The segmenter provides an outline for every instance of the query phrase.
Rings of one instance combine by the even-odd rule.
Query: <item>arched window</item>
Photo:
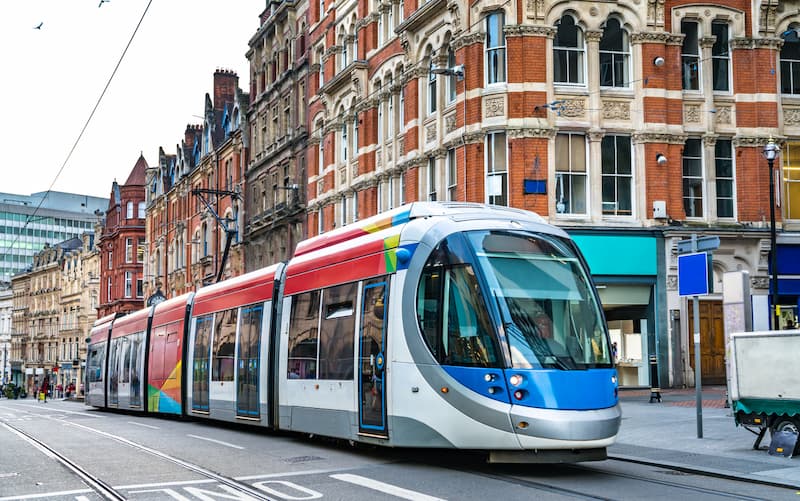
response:
[[[681,32],[684,36],[681,52],[682,64],[682,78],[684,90],[699,90],[700,86],[700,66],[699,23],[691,20],[683,20],[681,23]]]
[[[575,20],[571,15],[564,15],[557,23],[557,31],[553,42],[554,50],[554,82],[570,84],[585,84],[584,71],[585,47],[583,33],[581,29],[576,25]]]
[[[630,87],[630,50],[627,32],[622,27],[617,19],[611,17],[606,23],[599,45],[600,67],[600,85],[608,87]]]
[[[505,39],[503,30],[504,26],[504,12],[493,12],[488,15],[486,19],[486,84],[506,82]]]
[[[712,35],[716,38],[712,48],[712,69],[713,91],[730,91],[730,53],[729,26],[727,22],[723,21],[713,21],[711,27]]]

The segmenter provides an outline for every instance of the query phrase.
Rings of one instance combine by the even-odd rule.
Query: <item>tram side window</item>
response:
[[[317,379],[317,353],[319,322],[320,291],[316,290],[296,295],[292,297],[288,346],[288,371],[287,378],[292,379]]]
[[[120,383],[130,383],[131,357],[131,338],[126,337],[120,340],[121,348],[120,347],[122,362],[122,368],[119,380]]]
[[[213,344],[212,375],[212,381],[221,381],[226,382],[234,380],[234,364],[236,333],[238,314],[238,309],[234,308],[217,313],[216,317]]]
[[[452,251],[461,246],[459,241],[453,241],[458,237],[452,237],[435,249],[424,269],[418,290],[417,313],[424,338],[437,361],[445,365],[484,367],[498,367],[500,362],[489,315],[473,267],[462,259],[454,256]]]
[[[354,363],[354,338],[355,326],[354,303],[357,291],[357,283],[350,283],[323,290],[323,297],[322,317],[319,338],[319,379],[353,380]]]
[[[105,358],[105,345],[97,344],[89,347],[89,351],[87,359],[87,377],[89,383],[103,381],[103,362]]]

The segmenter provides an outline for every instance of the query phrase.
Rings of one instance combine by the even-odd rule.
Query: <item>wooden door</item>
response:
[[[700,300],[699,304],[700,318],[700,332],[701,368],[702,384],[726,384],[725,352],[725,344],[722,301],[708,301]],[[690,366],[694,369],[695,364],[694,345],[694,319],[693,302],[690,297],[688,304],[689,317],[688,321]]]

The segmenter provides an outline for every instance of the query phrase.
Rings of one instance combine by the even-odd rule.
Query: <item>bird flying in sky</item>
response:
[[[40,30],[42,28],[43,22],[40,22],[38,25],[33,28],[34,29]]]

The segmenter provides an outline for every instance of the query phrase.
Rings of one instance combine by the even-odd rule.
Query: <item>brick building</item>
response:
[[[694,313],[677,294],[677,242],[693,234],[719,236],[722,242],[712,261],[718,292],[724,271],[747,270],[760,306],[769,288],[769,170],[761,152],[771,136],[784,148],[778,160],[778,268],[788,280],[779,287],[784,314],[796,316],[800,277],[799,260],[800,200],[800,56],[797,12],[800,2],[775,0],[700,2],[650,0],[638,2],[532,1],[523,2],[431,0],[427,2],[369,0],[334,2],[321,0],[308,3],[306,51],[295,58],[309,58],[307,111],[308,135],[307,199],[308,235],[313,235],[413,200],[449,200],[485,202],[533,210],[572,233],[589,261],[621,358],[620,369],[623,385],[649,385],[648,357],[657,356],[662,385],[679,385],[693,380],[693,358],[689,332]],[[701,300],[704,381],[725,381],[721,294],[717,292]]]
[[[145,174],[148,164],[141,154],[123,185],[113,182],[109,204],[99,228],[102,232],[96,239],[101,258],[100,275],[101,290],[97,316],[101,317],[115,313],[128,313],[142,308],[144,304],[144,278],[143,271],[145,244]]]
[[[249,147],[245,127],[249,96],[238,87],[238,76],[233,71],[218,69],[213,75],[213,93],[205,96],[204,120],[202,125],[188,125],[174,155],[160,149],[158,166],[147,170],[147,288],[147,297],[160,289],[168,298],[193,290],[218,279],[240,275],[245,269],[244,247],[241,236],[244,183]]]
[[[306,153],[307,141],[306,86],[309,67],[305,31],[308,4],[304,2],[270,2],[261,16],[261,24],[256,34],[250,38],[247,56],[251,66],[249,123],[251,142],[251,159],[246,175],[248,188],[245,194],[247,249],[246,267],[248,271],[287,259],[293,254],[296,243],[305,237]]]

